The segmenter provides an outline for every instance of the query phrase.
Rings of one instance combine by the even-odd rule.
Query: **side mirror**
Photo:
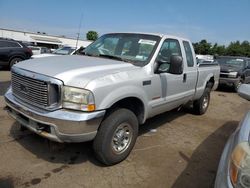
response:
[[[172,55],[169,62],[165,61],[156,61],[156,63],[154,65],[154,72],[159,74],[160,73],[165,73],[167,72],[173,74],[182,74],[183,72],[183,63],[182,65],[183,60],[181,56],[176,55]]]
[[[177,55],[174,55],[170,57],[170,62],[169,73],[174,74],[182,74],[183,72],[183,59],[182,57]]]
[[[238,92],[239,96],[240,96],[245,99],[250,101],[250,84],[243,84],[239,87]]]

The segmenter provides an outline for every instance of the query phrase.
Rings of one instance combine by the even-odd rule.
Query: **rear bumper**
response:
[[[41,136],[45,137],[53,141],[62,142],[80,142],[89,141],[94,139],[97,133],[98,128],[102,120],[106,110],[89,113],[74,111],[67,110],[61,109],[54,111],[47,111],[32,107],[25,104],[13,96],[11,90],[8,90],[5,96],[6,105],[7,105],[6,109],[11,116],[24,126]]]

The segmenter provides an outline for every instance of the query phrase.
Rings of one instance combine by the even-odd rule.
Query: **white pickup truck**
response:
[[[98,159],[107,165],[111,165],[120,162],[128,156],[136,141],[139,125],[144,124],[147,119],[156,115],[176,108],[191,102],[197,114],[204,114],[209,106],[210,96],[210,91],[217,88],[220,70],[218,64],[207,64],[197,65],[192,43],[186,39],[167,35],[138,33],[113,33],[102,36],[83,51],[84,56],[58,56],[34,59],[21,62],[12,67],[12,85],[5,95],[8,113],[24,126],[36,133],[51,140],[59,142],[81,142],[93,140],[93,147]]]

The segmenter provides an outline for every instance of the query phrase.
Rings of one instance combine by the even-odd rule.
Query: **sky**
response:
[[[240,40],[241,41],[246,40],[250,41],[250,0],[143,0],[84,0],[44,0],[40,1],[36,0],[0,0],[0,28],[22,30],[34,32],[39,31],[54,35],[63,35],[76,38],[80,27],[80,38],[85,40],[86,32],[90,30],[96,30],[100,35],[111,32],[148,32],[168,34],[188,38],[193,42],[197,42],[205,38],[210,43],[228,44],[232,41]]]

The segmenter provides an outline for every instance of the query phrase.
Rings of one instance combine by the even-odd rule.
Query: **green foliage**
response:
[[[250,57],[250,44],[248,41],[244,41],[241,43],[240,41],[232,42],[227,46],[227,47],[223,45],[219,45],[216,43],[213,45],[205,40],[200,40],[202,41],[193,44],[196,54],[209,55],[207,54],[214,55],[220,55],[239,56],[245,56]]]
[[[95,31],[88,31],[86,35],[87,40],[91,40],[95,41],[98,37],[98,33]]]
[[[201,40],[199,43],[195,43],[194,46],[197,54],[201,54],[203,55],[208,54],[210,53],[211,43],[209,43],[205,40]]]

